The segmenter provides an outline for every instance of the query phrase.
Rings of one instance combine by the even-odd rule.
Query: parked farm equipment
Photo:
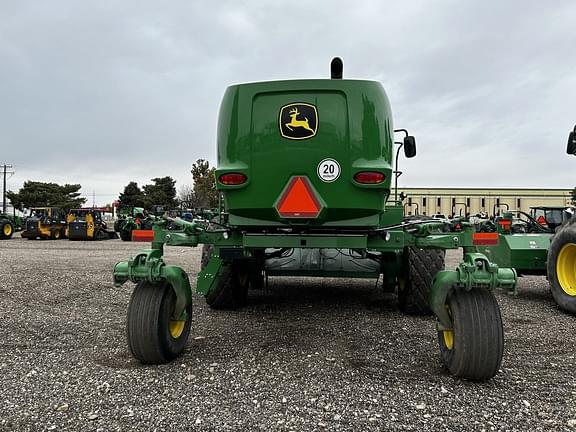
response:
[[[120,238],[124,241],[132,241],[135,233],[136,233],[136,240],[142,240],[151,241],[152,237],[153,237],[152,226],[156,218],[148,213],[144,208],[138,207],[128,207],[120,210],[120,213],[117,220],[114,225],[114,230],[119,233]]]
[[[548,255],[548,277],[553,297],[561,308],[576,314],[576,216],[573,215],[567,222],[557,229],[551,242]],[[567,154],[576,155],[576,125],[573,130],[569,135],[567,147]]]
[[[62,209],[55,207],[40,207],[30,209],[31,211],[30,216],[26,218],[24,230],[21,234],[21,236],[30,240],[37,239],[50,239],[55,240],[65,238],[66,232],[66,212]]]
[[[406,158],[416,155],[415,139],[405,130],[393,130],[389,103],[381,83],[361,80],[342,80],[342,61],[333,59],[330,79],[283,81],[235,85],[228,88],[221,105],[218,127],[218,165],[216,171],[217,188],[223,194],[223,208],[213,219],[189,221],[165,218],[154,223],[154,238],[150,249],[143,250],[128,261],[117,263],[114,269],[114,281],[117,286],[129,280],[136,284],[128,310],[128,343],[133,356],[144,363],[165,363],[176,357],[184,348],[191,330],[192,290],[188,275],[182,268],[166,264],[162,258],[164,246],[196,246],[203,243],[202,266],[195,287],[211,308],[240,307],[244,302],[249,288],[261,288],[264,275],[382,278],[384,289],[397,292],[401,310],[407,313],[433,313],[437,318],[437,331],[441,359],[453,375],[474,380],[486,380],[495,375],[500,367],[504,344],[501,316],[493,291],[497,287],[513,288],[517,280],[514,270],[497,266],[480,253],[470,252],[455,270],[444,270],[444,250],[498,242],[497,233],[475,233],[471,224],[461,223],[457,229],[447,231],[444,221],[405,219],[402,203],[391,199],[391,181],[399,167],[392,165],[395,144],[403,147]],[[394,142],[394,132],[404,134],[403,142]]]
[[[13,233],[22,230],[23,226],[23,219],[16,214],[16,209],[13,214],[11,214],[0,212],[0,239],[10,239],[13,235]]]
[[[493,222],[482,224],[483,229],[490,225],[499,234],[499,241],[497,245],[484,245],[470,249],[484,254],[497,265],[514,268],[519,275],[536,275],[547,276],[552,295],[556,303],[564,310],[576,314],[576,221],[574,207],[560,207],[538,206],[531,208],[530,214],[519,211],[507,211]],[[576,154],[576,127],[569,135],[567,150],[567,154]]]
[[[116,233],[112,231],[108,231],[107,225],[103,218],[103,209],[91,208],[82,208],[78,209],[73,209],[68,212],[67,219],[67,230],[66,228],[67,237],[71,240],[102,240],[113,239],[118,237]]]

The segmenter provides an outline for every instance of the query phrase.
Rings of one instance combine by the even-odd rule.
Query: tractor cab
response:
[[[530,216],[542,225],[547,227],[553,231],[573,216],[574,211],[572,207],[558,207],[538,206],[530,208]]]

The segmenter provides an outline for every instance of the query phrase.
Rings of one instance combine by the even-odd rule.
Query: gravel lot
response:
[[[440,365],[433,318],[406,317],[398,312],[396,297],[374,289],[374,281],[358,280],[273,278],[267,291],[251,293],[249,306],[237,312],[210,311],[201,298],[195,297],[192,336],[185,354],[169,365],[144,367],[131,358],[125,340],[125,319],[132,284],[115,289],[110,278],[114,262],[126,259],[144,245],[113,240],[101,242],[33,241],[15,238],[0,243],[0,430],[141,431],[212,430],[218,431],[399,430],[572,430],[576,428],[575,319],[556,308],[543,277],[521,278],[518,298],[498,292],[505,326],[506,348],[501,372],[492,381],[482,384],[460,381],[449,376]],[[184,266],[193,278],[199,266],[200,249],[166,248],[167,262]],[[454,267],[459,252],[448,254],[449,267]]]

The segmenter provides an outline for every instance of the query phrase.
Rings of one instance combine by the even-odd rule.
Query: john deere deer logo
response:
[[[314,105],[303,103],[292,103],[281,108],[279,116],[279,126],[281,134],[284,138],[298,140],[310,138],[316,135],[318,123],[318,116],[316,108]]]

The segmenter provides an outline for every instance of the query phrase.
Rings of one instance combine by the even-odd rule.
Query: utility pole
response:
[[[7,174],[14,174],[14,172],[12,171],[7,171],[8,168],[14,168],[12,167],[14,166],[5,164],[2,166],[3,170],[3,193],[2,198],[3,196],[2,203],[2,207],[3,213],[6,213],[6,178]]]

